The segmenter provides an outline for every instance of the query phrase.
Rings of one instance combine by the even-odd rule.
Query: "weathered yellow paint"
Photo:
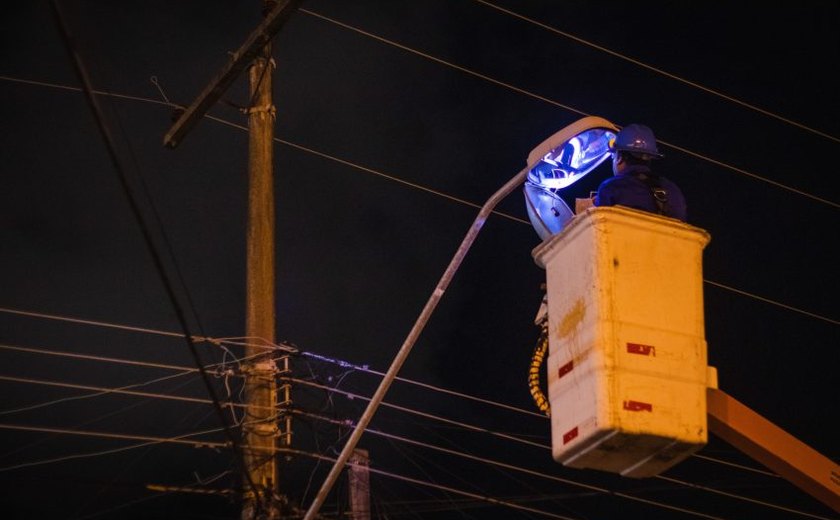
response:
[[[549,331],[548,392],[551,407],[552,453],[556,461],[571,467],[597,469],[634,477],[654,476],[677,463],[707,443],[706,392],[709,376],[704,329],[702,287],[702,252],[710,236],[703,230],[669,218],[617,207],[593,207],[574,217],[562,232],[535,248],[533,255],[538,265],[546,268]]]
[[[576,329],[582,325],[585,315],[585,307],[582,299],[578,299],[567,313],[563,315],[557,326],[557,338],[562,339],[572,334]]]

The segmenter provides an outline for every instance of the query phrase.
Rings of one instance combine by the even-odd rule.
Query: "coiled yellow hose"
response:
[[[530,393],[538,409],[550,417],[550,404],[540,387],[540,370],[548,348],[548,331],[547,326],[542,326],[540,335],[533,353],[529,370],[528,380]]]

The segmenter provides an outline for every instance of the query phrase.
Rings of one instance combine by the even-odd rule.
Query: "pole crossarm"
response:
[[[303,0],[278,0],[275,6],[265,17],[261,23],[231,57],[229,61],[211,82],[207,85],[203,91],[173,124],[165,135],[163,142],[164,146],[171,148],[177,147],[187,134],[216,102],[236,79],[241,72],[258,56],[260,51],[276,34]]]

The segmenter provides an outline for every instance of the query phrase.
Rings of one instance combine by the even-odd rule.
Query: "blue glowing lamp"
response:
[[[557,192],[576,182],[598,166],[610,156],[609,142],[615,138],[618,128],[610,122],[600,117],[587,116],[561,129],[532,150],[527,159],[529,170],[524,187],[527,212],[533,227],[543,241],[561,231],[574,214]]]

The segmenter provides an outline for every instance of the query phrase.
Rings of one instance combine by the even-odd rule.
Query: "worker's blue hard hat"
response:
[[[658,150],[655,137],[653,132],[649,127],[638,124],[631,124],[626,126],[618,132],[614,141],[610,143],[610,150],[614,152],[619,151],[641,154],[651,155],[657,157],[662,157]]]

